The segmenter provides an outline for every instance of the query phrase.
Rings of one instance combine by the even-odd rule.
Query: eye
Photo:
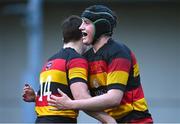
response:
[[[86,19],[84,21],[85,24],[90,24],[92,22],[90,20]]]

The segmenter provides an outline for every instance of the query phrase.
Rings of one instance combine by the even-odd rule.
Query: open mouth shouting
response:
[[[82,36],[85,37],[88,35],[86,32],[82,32]]]

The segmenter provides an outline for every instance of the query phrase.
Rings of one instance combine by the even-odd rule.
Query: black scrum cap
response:
[[[95,32],[94,41],[95,41],[103,34],[109,35],[111,36],[113,32],[113,28],[116,26],[116,22],[117,18],[112,11],[113,10],[111,10],[107,7],[103,5],[95,5],[91,6],[85,9],[81,16],[82,17],[86,18],[92,21],[95,27]]]

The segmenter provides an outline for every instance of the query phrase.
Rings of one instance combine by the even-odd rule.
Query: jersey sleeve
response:
[[[88,71],[88,63],[86,59],[82,58],[75,58],[71,60],[70,60],[68,64],[68,73],[69,83],[71,84],[77,82],[82,82],[87,83]]]
[[[119,89],[123,91],[124,91],[127,84],[128,78],[129,78],[129,74],[131,66],[131,62],[128,56],[127,57],[120,55],[123,53],[119,53],[115,55],[114,55],[110,58],[111,60],[108,65],[107,74],[107,80],[108,90],[113,89]]]

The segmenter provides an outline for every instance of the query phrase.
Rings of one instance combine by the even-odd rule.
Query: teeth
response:
[[[83,32],[82,33],[83,36],[87,36],[87,33]]]

